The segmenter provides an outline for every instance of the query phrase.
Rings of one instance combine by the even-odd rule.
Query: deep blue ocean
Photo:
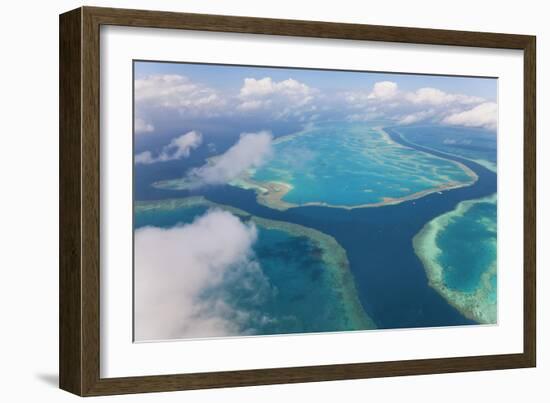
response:
[[[135,167],[134,200],[147,201],[201,195],[214,202],[233,206],[259,217],[299,224],[321,231],[334,237],[346,251],[362,305],[367,314],[373,319],[378,328],[404,328],[474,324],[451,306],[429,285],[424,268],[413,249],[412,240],[425,224],[434,218],[453,209],[460,201],[484,197],[495,193],[497,189],[496,174],[476,163],[461,157],[449,155],[405,141],[395,129],[385,128],[393,140],[406,146],[438,156],[460,162],[474,171],[479,177],[478,181],[470,186],[432,194],[419,199],[381,207],[348,210],[315,206],[294,208],[284,211],[278,211],[258,204],[253,190],[245,190],[230,186],[217,186],[194,191],[177,191],[152,188],[151,183],[165,179],[172,179],[183,175],[189,166],[197,166],[210,156],[206,151],[197,152],[185,161],[185,167],[180,161],[143,167]],[[224,151],[220,145],[218,152]]]

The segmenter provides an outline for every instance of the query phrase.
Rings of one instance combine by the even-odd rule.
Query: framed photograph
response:
[[[84,7],[60,15],[60,388],[82,396],[532,367],[536,363],[535,290],[535,36]]]

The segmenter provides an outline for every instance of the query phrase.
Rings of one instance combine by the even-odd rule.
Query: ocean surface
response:
[[[420,198],[382,207],[362,208],[350,210],[319,206],[296,207],[283,211],[272,209],[258,203],[255,191],[227,185],[206,188],[196,191],[159,189],[150,186],[155,181],[180,177],[191,167],[202,164],[210,155],[197,153],[192,159],[136,169],[134,188],[135,199],[140,201],[170,199],[200,195],[215,203],[237,207],[257,217],[297,224],[317,230],[333,237],[346,252],[360,302],[365,312],[380,329],[463,325],[479,323],[462,313],[434,288],[430,286],[425,267],[415,252],[412,241],[425,225],[439,216],[455,209],[460,202],[487,197],[497,193],[496,173],[473,161],[470,154],[452,155],[437,150],[426,132],[426,128],[417,128],[414,145],[400,135],[401,128],[384,128],[392,140],[404,146],[463,164],[477,174],[478,179],[473,185],[429,194]],[[283,266],[290,269],[284,276],[290,277],[298,271],[300,277],[292,284],[287,285],[287,304],[274,304],[268,309],[284,311],[293,307],[292,301],[309,298],[308,302],[322,303],[326,291],[314,289],[319,277],[318,262],[303,239],[291,239],[278,232],[261,234],[263,246],[257,253],[265,263],[266,270],[272,271]],[[467,223],[457,223],[440,240],[445,245],[458,236],[469,236],[473,245],[475,236],[486,237],[484,230],[474,232],[466,230]],[[477,280],[482,269],[473,267],[470,273],[449,273],[446,280],[467,289]],[[305,309],[297,315],[303,318],[300,328],[311,329],[327,319],[320,318]],[[147,225],[172,225],[174,218],[168,213],[149,217]],[[460,262],[460,254],[444,256],[449,264],[466,266],[477,259],[475,249],[472,255]],[[145,225],[141,218],[136,217],[136,226]],[[309,267],[301,272],[296,268],[303,265]],[[306,261],[300,250],[308,250]],[[287,257],[279,256],[282,249]],[[483,216],[490,213],[478,211]],[[335,181],[333,189],[339,186]],[[424,139],[420,146],[420,136]],[[408,131],[407,138],[413,135]]]
[[[469,128],[442,126],[405,126],[396,129],[407,141],[422,146],[474,160],[488,162],[491,167],[495,168],[497,161],[497,148],[496,133],[490,130],[478,128]]]

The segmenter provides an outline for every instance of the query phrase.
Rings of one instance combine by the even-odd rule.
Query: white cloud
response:
[[[253,97],[260,97],[270,95],[276,93],[283,94],[292,97],[299,96],[306,97],[310,96],[312,89],[305,84],[291,78],[279,82],[273,81],[271,77],[266,77],[258,80],[253,78],[245,78],[244,83],[240,91],[240,96],[244,98]]]
[[[262,165],[272,154],[272,136],[269,132],[263,131],[258,133],[243,133],[236,144],[231,147],[223,154],[214,158],[204,166],[191,170],[187,178],[190,181],[191,187],[199,187],[205,185],[225,184],[238,177],[251,168],[256,168]]]
[[[432,109],[425,111],[421,111],[403,116],[398,120],[398,124],[403,125],[407,125],[419,122],[425,120],[434,116],[435,112],[433,109]]]
[[[140,134],[151,133],[155,130],[154,126],[150,123],[140,118],[136,117],[135,119],[134,126],[134,130],[136,134]]]
[[[167,145],[163,147],[161,151],[156,157],[149,151],[145,151],[135,156],[135,164],[152,164],[154,163],[175,160],[188,157],[192,149],[199,147],[202,142],[202,134],[196,131],[191,131],[176,138],[175,138]]]
[[[383,118],[395,120],[399,124],[406,125],[423,121],[440,122],[446,117],[449,119],[446,123],[459,119],[464,119],[461,114],[465,113],[465,109],[471,109],[489,102],[481,97],[457,93],[449,93],[436,88],[428,87],[420,88],[414,91],[402,91],[395,82],[387,81],[376,82],[371,91],[357,90],[348,92],[343,94],[345,100],[351,109],[357,111],[347,115],[348,120],[370,120],[374,118]],[[475,123],[471,122],[470,125],[489,127],[495,127],[489,122]]]
[[[291,78],[277,82],[270,77],[265,77],[261,79],[249,78],[245,78],[239,93],[240,102],[237,108],[242,111],[247,112],[261,110],[269,108],[275,111],[279,117],[285,117],[293,113],[297,116],[295,112],[303,112],[299,109],[310,105],[318,91],[301,82]]]
[[[238,93],[222,92],[192,80],[184,75],[172,74],[155,74],[135,80],[135,92],[136,134],[149,133],[155,130],[160,130],[167,125],[171,125],[183,118],[190,119],[200,119],[223,116],[254,115],[264,117],[268,115],[274,119],[295,119],[301,121],[308,120],[315,112],[316,108],[313,101],[320,92],[316,89],[310,87],[306,84],[292,78],[276,81],[269,77],[259,79],[251,78],[245,78]]]
[[[356,90],[348,91],[342,94],[346,103],[351,107],[363,109],[364,108],[371,110],[381,103],[385,103],[386,108],[388,105],[387,101],[393,101],[399,94],[398,86],[395,82],[387,81],[383,81],[374,83],[372,90],[367,91],[365,90]]]
[[[151,164],[157,162],[155,158],[150,151],[144,151],[134,156],[134,163],[137,164]]]
[[[344,94],[346,100],[351,106],[355,106],[361,108],[369,106],[382,104],[394,108],[407,105],[423,105],[440,106],[453,104],[464,105],[472,105],[484,102],[484,98],[462,94],[445,92],[436,88],[428,87],[419,88],[415,91],[401,91],[395,82],[387,81],[375,82],[372,90],[368,92],[363,90],[351,91]]]
[[[157,108],[172,109],[189,114],[215,115],[226,103],[225,99],[215,90],[199,83],[195,83],[185,76],[174,74],[168,75],[158,74],[135,80],[135,101],[137,109],[146,108]]]
[[[138,79],[135,84],[136,114],[135,128],[137,134],[165,131],[168,126],[171,130],[181,124],[181,119],[185,119],[200,127],[204,119],[215,117],[229,117],[233,119],[280,120],[299,122],[306,122],[321,118],[328,119],[345,119],[356,121],[379,119],[388,119],[403,124],[412,124],[422,121],[437,123],[441,122],[443,118],[464,112],[489,101],[483,98],[460,93],[447,92],[431,87],[425,87],[414,90],[404,90],[394,81],[378,81],[370,88],[337,93],[319,90],[293,78],[277,81],[271,77],[255,78],[245,78],[238,92],[222,92],[191,80],[184,75],[164,75],[160,74]],[[145,153],[137,159],[142,163],[148,163],[155,156]]]
[[[476,104],[484,101],[483,98],[461,94],[447,93],[438,89],[429,87],[424,87],[412,92],[405,93],[405,99],[414,104],[434,105],[446,105],[454,103],[461,104]]]
[[[458,125],[472,127],[482,127],[494,130],[497,126],[498,109],[496,103],[492,102],[487,102],[476,106],[473,108],[462,112],[454,113],[445,117],[442,121],[442,123],[453,125]]]
[[[387,81],[383,81],[375,83],[372,90],[369,94],[367,98],[370,99],[377,99],[386,100],[390,99],[394,97],[398,94],[398,86],[395,82]]]
[[[253,223],[243,224],[235,215],[219,210],[211,210],[190,224],[169,229],[146,227],[136,230],[135,235],[135,332],[137,340],[154,340],[193,337],[210,337],[242,334],[250,331],[247,327],[251,313],[232,306],[230,300],[213,291],[232,279],[237,286],[245,288],[251,298],[259,302],[270,287],[254,256],[252,247],[257,238],[257,230]]]
[[[250,100],[248,101],[244,101],[238,105],[238,109],[245,111],[250,111],[260,109],[266,107],[267,107],[271,104],[271,100]]]

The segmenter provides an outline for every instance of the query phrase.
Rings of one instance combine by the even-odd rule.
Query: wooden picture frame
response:
[[[535,136],[536,92],[536,47],[535,36],[366,25],[193,14],[152,11],[83,7],[60,15],[60,345],[60,388],[81,396],[87,396],[287,383],[335,380],[532,367],[536,365],[535,255],[536,222],[535,218],[536,188]],[[497,355],[283,368],[116,378],[100,378],[100,281],[99,272],[100,224],[99,119],[100,29],[102,25],[160,28],[342,39],[523,50],[524,54],[524,257],[523,353]]]

